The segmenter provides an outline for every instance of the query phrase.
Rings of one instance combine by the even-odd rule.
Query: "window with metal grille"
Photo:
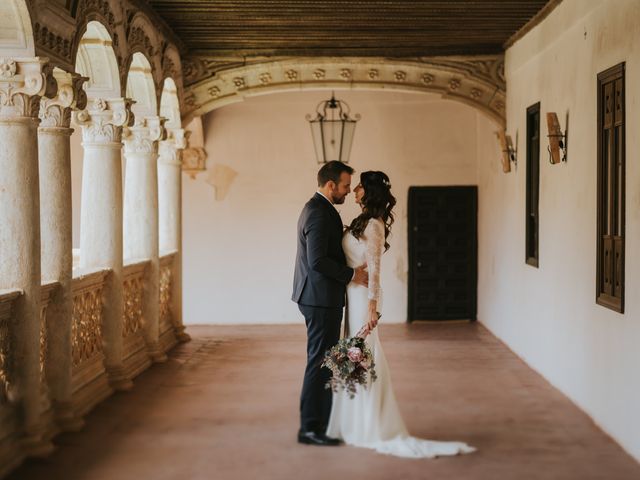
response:
[[[527,124],[526,152],[526,263],[533,266],[538,267],[539,259],[539,182],[540,160],[540,104],[539,102],[527,108],[526,126]]]
[[[621,63],[598,74],[597,82],[598,102],[598,114],[597,163],[598,167],[597,202],[597,270],[596,303],[621,313],[624,313],[625,224],[625,109],[624,80],[625,64]]]

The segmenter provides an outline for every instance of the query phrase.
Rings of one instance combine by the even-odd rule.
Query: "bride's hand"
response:
[[[377,326],[379,319],[381,315],[377,311],[377,302],[374,300],[370,300],[369,302],[367,327],[369,332],[373,330]]]

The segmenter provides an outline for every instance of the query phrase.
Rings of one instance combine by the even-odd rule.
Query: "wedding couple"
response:
[[[379,452],[403,457],[426,458],[472,452],[474,448],[460,442],[443,442],[419,439],[410,436],[402,418],[392,388],[388,366],[376,330],[381,299],[380,274],[381,255],[390,247],[387,241],[394,218],[392,212],[395,202],[388,176],[384,172],[370,171],[360,174],[360,183],[354,188],[355,200],[363,210],[343,232],[342,220],[334,205],[343,203],[351,190],[352,167],[338,161],[330,161],[318,171],[318,192],[304,205],[297,227],[297,249],[292,300],[298,304],[307,326],[307,361],[300,402],[301,424],[297,439],[300,443],[325,446],[338,445],[343,441],[350,445],[374,449]],[[332,372],[321,366],[325,352],[338,343],[345,302],[345,289],[347,300],[348,337],[353,337],[366,323],[369,334],[366,339],[372,351],[378,378],[365,389],[360,386],[355,398],[351,399],[346,392],[333,393],[324,387]]]

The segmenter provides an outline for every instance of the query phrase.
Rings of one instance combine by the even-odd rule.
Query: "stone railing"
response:
[[[41,284],[39,310],[39,365],[40,403],[39,414],[44,439],[50,439],[59,432],[81,428],[83,416],[118,388],[112,377],[106,360],[110,350],[120,348],[110,343],[103,330],[109,306],[105,304],[105,297],[112,285],[113,272],[108,269],[74,270],[70,288],[71,306],[66,342],[57,336],[63,334],[56,322],[61,311],[58,306],[64,292],[60,282],[46,282]],[[25,447],[25,430],[20,412],[25,399],[16,352],[18,348],[16,324],[24,301],[22,290],[0,290],[0,478],[28,456],[34,454]],[[150,280],[151,260],[127,262],[122,271],[122,292],[124,309],[122,315],[122,357],[125,378],[132,379],[151,365],[152,359],[146,340],[144,299]],[[177,343],[181,330],[178,316],[173,314],[180,309],[175,302],[179,280],[176,273],[178,266],[176,252],[170,252],[159,259],[159,319],[160,346],[166,352]],[[58,401],[59,389],[56,379],[65,372],[56,370],[57,363],[54,356],[66,354],[67,395],[63,402]],[[38,400],[37,384],[32,399]]]
[[[16,441],[19,434],[19,426],[16,405],[18,397],[15,385],[15,376],[13,360],[13,345],[12,326],[14,322],[14,311],[16,302],[23,293],[19,290],[0,290],[0,476],[22,460],[22,455]]]
[[[124,353],[123,358],[128,377],[133,378],[150,366],[151,362],[147,353],[143,333],[143,298],[146,272],[150,261],[140,261],[126,264],[123,273],[123,301],[124,307],[122,332]]]
[[[15,395],[15,385],[13,377],[14,374],[12,362],[13,358],[12,351],[12,331],[11,327],[13,320],[13,314],[15,302],[23,293],[19,290],[2,290],[0,293],[0,406],[10,403]]]
[[[48,332],[52,330],[49,324],[48,308],[56,291],[59,286],[59,282],[47,282],[42,285],[41,292],[40,317],[40,381],[42,393],[43,410],[47,410],[50,406],[48,391],[46,366],[49,347]]]
[[[176,332],[177,328],[173,318],[171,308],[172,304],[173,280],[175,276],[175,262],[176,252],[171,252],[160,257],[160,278],[159,283],[160,287],[159,308],[159,323],[160,343],[163,349],[166,351],[173,347],[177,342]]]
[[[73,401],[76,411],[83,415],[112,392],[108,382],[104,362],[102,326],[103,310],[103,289],[106,276],[110,273],[108,269],[74,275],[72,283],[73,308],[72,321],[72,379]]]

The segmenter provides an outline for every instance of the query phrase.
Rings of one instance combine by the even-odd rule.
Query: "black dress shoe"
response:
[[[298,434],[298,443],[322,446],[336,446],[340,444],[340,440],[326,436],[325,434],[320,434],[313,431],[309,431],[305,432],[300,431]]]

